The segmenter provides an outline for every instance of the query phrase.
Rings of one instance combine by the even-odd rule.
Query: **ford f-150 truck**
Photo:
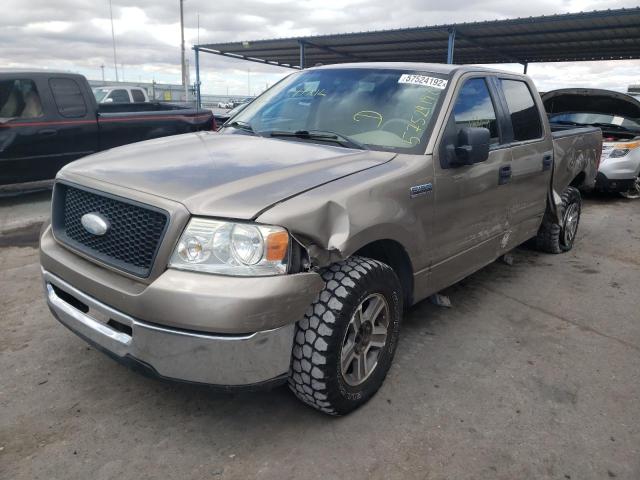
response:
[[[397,347],[403,310],[458,281],[530,239],[544,252],[559,253],[573,248],[582,206],[578,187],[593,184],[601,151],[601,131],[595,127],[551,132],[539,94],[528,77],[476,67],[409,63],[368,63],[318,67],[293,73],[256,99],[218,132],[201,132],[134,144],[91,156],[68,165],[58,174],[53,193],[51,224],[44,226],[40,239],[42,272],[49,306],[55,317],[76,334],[117,360],[161,378],[232,387],[266,387],[286,382],[302,401],[330,415],[346,414],[366,402],[381,387]]]
[[[20,189],[40,184],[44,181],[53,179],[59,169],[71,161],[98,151],[143,140],[200,130],[212,130],[215,126],[212,113],[208,110],[184,108],[176,105],[155,103],[109,104],[98,104],[84,76],[75,74],[50,72],[33,72],[2,70],[0,74],[0,191],[11,189],[7,185],[21,184]]]

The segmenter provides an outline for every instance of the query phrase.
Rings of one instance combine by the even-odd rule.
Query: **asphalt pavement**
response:
[[[40,281],[37,249],[26,238],[6,237],[0,255],[0,478],[13,480],[132,479],[439,479],[538,480],[640,479],[640,215],[640,203],[611,197],[591,197],[585,202],[576,249],[564,255],[546,255],[522,247],[513,252],[513,266],[498,261],[445,291],[453,306],[447,309],[422,301],[406,315],[395,362],[381,391],[364,407],[344,418],[329,418],[301,404],[284,388],[253,394],[219,394],[205,388],[165,383],[142,377],[97,352],[58,323],[47,311]],[[18,209],[4,219],[23,216]]]

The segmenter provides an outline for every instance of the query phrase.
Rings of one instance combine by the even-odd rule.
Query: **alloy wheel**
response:
[[[384,296],[375,292],[367,296],[359,305],[352,316],[346,331],[342,347],[340,364],[342,375],[346,383],[352,386],[360,385],[374,372],[387,341],[387,334],[390,318],[389,306]]]
[[[564,245],[568,247],[572,245],[576,235],[577,231],[580,213],[579,206],[575,201],[568,206],[564,216],[563,229],[562,235]]]

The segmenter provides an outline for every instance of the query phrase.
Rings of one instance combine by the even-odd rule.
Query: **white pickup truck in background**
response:
[[[149,98],[145,89],[140,87],[122,86],[104,86],[102,87],[96,87],[92,89],[93,93],[96,98],[97,103],[101,104],[106,103],[149,103]]]

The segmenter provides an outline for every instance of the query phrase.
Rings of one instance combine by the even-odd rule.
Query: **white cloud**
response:
[[[510,0],[407,0],[391,3],[385,0],[186,0],[185,5],[185,33],[192,71],[191,78],[195,80],[193,55],[190,48],[200,38],[201,43],[245,40],[393,28],[583,11],[604,8],[600,0],[540,0],[536,2],[514,2]],[[93,78],[101,78],[101,64],[105,66],[107,78],[114,78],[109,10],[107,0],[2,0],[3,12],[0,18],[0,64],[19,68],[44,67],[77,71]],[[180,81],[180,35],[178,1],[172,0],[112,0],[119,63],[124,63],[126,80],[176,82]],[[529,72],[541,90],[570,86],[593,86],[624,91],[629,83],[640,83],[640,61],[616,61],[555,64],[529,64]],[[271,84],[290,70],[209,55],[201,55],[203,90],[207,92],[247,94],[247,69],[251,69],[251,93],[262,90],[267,83]],[[635,0],[619,0],[607,3],[606,8],[633,7]],[[520,65],[492,65],[496,67],[523,71]],[[199,13],[200,29],[196,28]]]
[[[36,22],[28,23],[25,27],[25,31],[40,32],[60,33],[72,28],[72,22],[62,21],[45,21],[43,22]]]

